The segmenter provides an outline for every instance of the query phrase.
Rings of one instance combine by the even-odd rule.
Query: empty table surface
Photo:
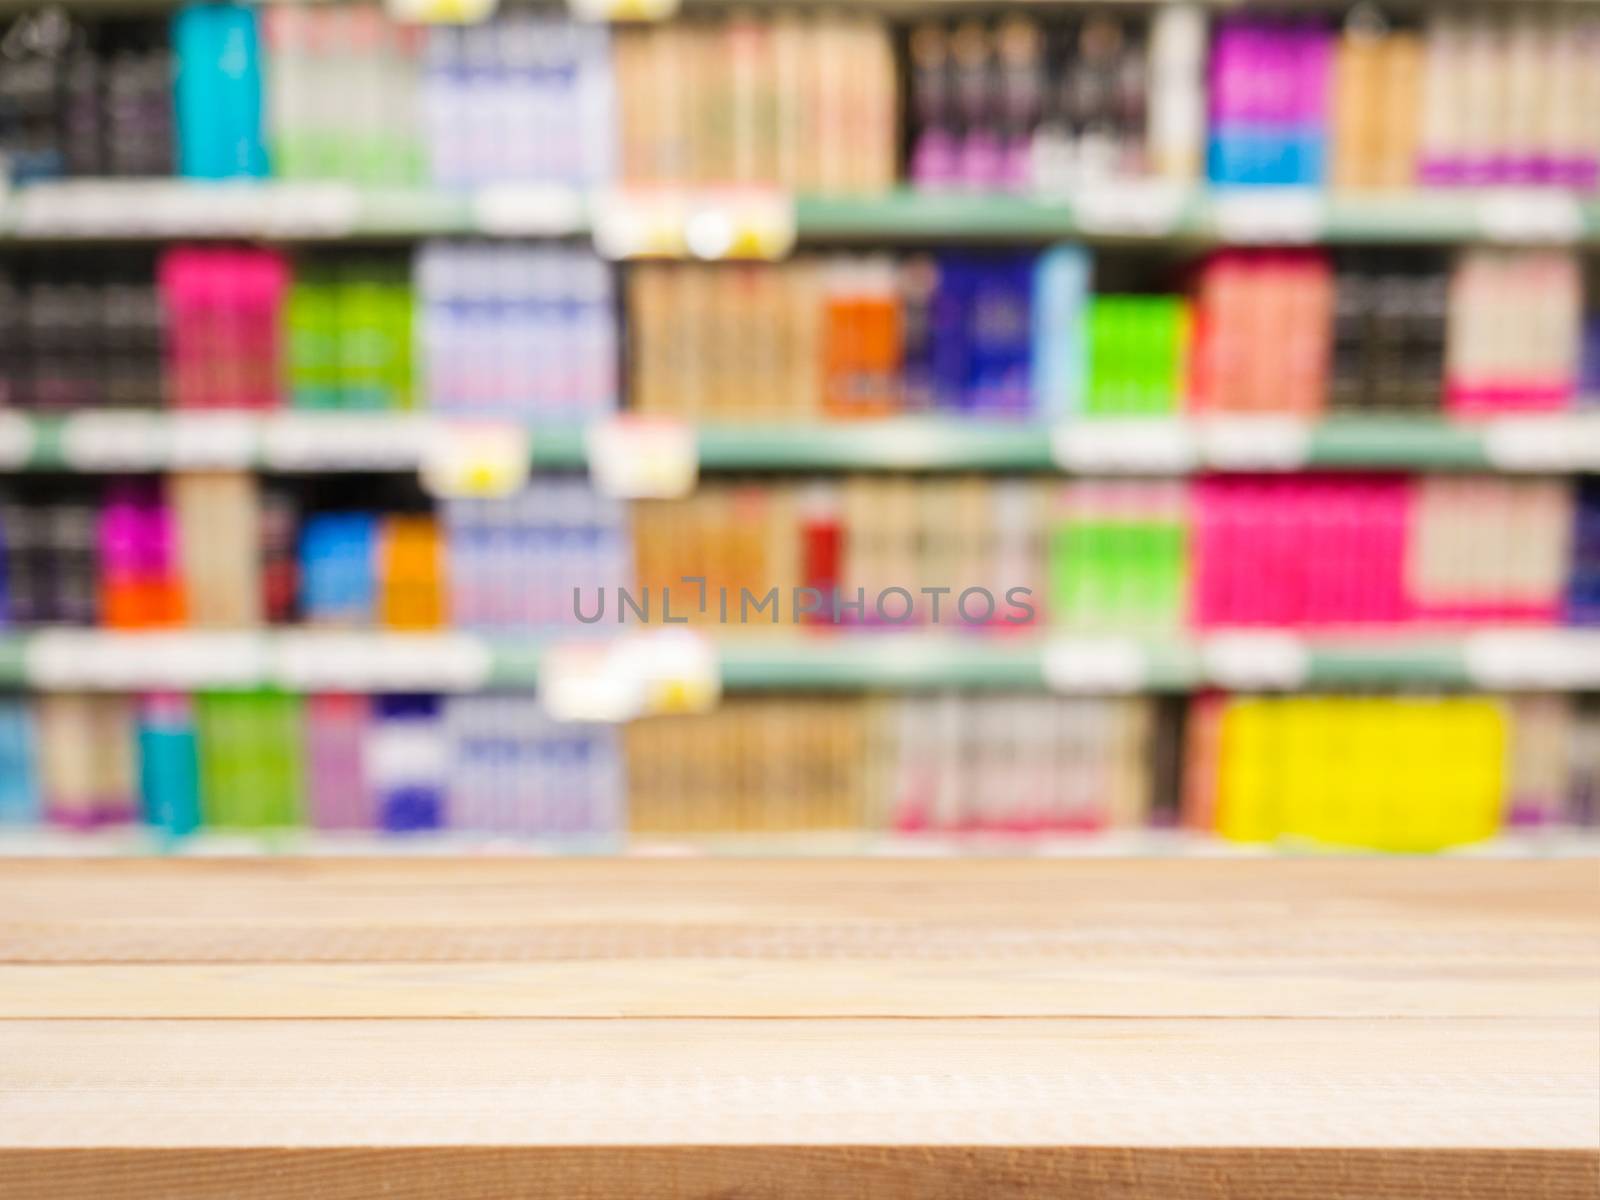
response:
[[[1221,1197],[1560,1196],[1600,1195],[1600,864],[1592,860],[951,860],[478,860],[0,861],[0,1197],[487,1197],[606,1198]]]

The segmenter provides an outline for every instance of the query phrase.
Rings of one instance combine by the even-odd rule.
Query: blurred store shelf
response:
[[[1218,687],[1271,691],[1378,686],[1562,691],[1600,689],[1600,628],[1489,628],[1460,633],[1398,631],[1329,634],[1239,630],[1155,639],[1105,635],[964,635],[908,631],[785,633],[710,638],[676,625],[594,636],[581,645],[622,648],[621,654],[558,657],[561,673],[615,671],[660,648],[650,639],[691,639],[707,649],[683,670],[714,673],[709,692],[787,690],[1047,689],[1064,693],[1122,693]],[[88,629],[52,629],[0,634],[0,686],[95,691],[286,689],[299,692],[456,692],[537,687],[555,649],[579,645],[570,639],[481,635],[465,632],[403,633],[292,629],[255,632],[123,632]]]
[[[1063,835],[1020,834],[912,835],[853,830],[779,834],[715,834],[673,837],[645,835],[565,840],[432,830],[407,834],[321,831],[301,827],[231,832],[208,831],[175,838],[149,827],[130,825],[89,830],[0,827],[0,858],[99,858],[169,854],[192,858],[224,858],[270,854],[324,858],[423,857],[516,858],[620,853],[644,859],[704,856],[826,858],[846,857],[915,858],[976,857],[1193,859],[1339,855],[1340,848],[1287,841],[1266,844],[1232,842],[1213,835],[1178,829],[1111,830]],[[1490,840],[1442,851],[1446,856],[1473,858],[1589,858],[1600,856],[1600,833],[1590,829],[1552,828],[1507,832]]]
[[[1279,417],[1090,419],[1053,425],[979,418],[909,417],[824,424],[701,424],[691,430],[699,469],[714,471],[942,470],[1178,474],[1202,470],[1398,469],[1562,472],[1600,470],[1600,404],[1572,410],[1462,422],[1433,417],[1342,416],[1316,422]],[[286,472],[415,470],[437,431],[460,422],[406,413],[88,411],[66,415],[0,412],[0,469],[100,472],[176,469],[262,469]],[[591,465],[591,440],[584,426],[568,422],[535,423],[526,435],[533,468],[581,469]]]
[[[1213,189],[1138,182],[1081,188],[1062,196],[944,193],[899,189],[880,196],[790,196],[764,189],[695,191],[615,190],[589,195],[567,185],[509,184],[468,191],[295,182],[197,182],[163,178],[78,180],[27,184],[0,197],[0,239],[16,242],[125,241],[251,237],[287,241],[394,240],[447,235],[595,237],[600,250],[614,257],[783,257],[797,243],[868,242],[880,245],[931,241],[1036,243],[1061,239],[1193,243],[1600,244],[1600,199],[1547,188],[1489,188],[1362,194],[1275,187]]]

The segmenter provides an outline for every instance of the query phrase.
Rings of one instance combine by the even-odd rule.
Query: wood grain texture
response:
[[[541,861],[493,860],[0,863],[0,1196],[225,1197],[759,1197],[1581,1197],[1600,1195],[1600,864],[1593,861]]]

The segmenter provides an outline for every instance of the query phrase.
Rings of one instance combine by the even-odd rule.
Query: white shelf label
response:
[[[742,190],[698,195],[689,202],[685,219],[684,242],[690,254],[702,260],[740,260],[773,261],[786,257],[793,249],[797,233],[797,220],[793,198],[775,190]]]
[[[694,491],[698,478],[698,446],[693,426],[674,418],[622,415],[591,425],[585,433],[591,478],[596,489],[609,496],[630,499],[683,497]]]
[[[1468,636],[1464,645],[1465,668],[1474,682],[1488,688],[1518,688],[1589,689],[1600,687],[1600,632],[1569,630],[1528,630],[1481,631]]]
[[[151,413],[88,412],[69,415],[62,426],[61,447],[65,464],[74,470],[149,470],[166,466],[170,447],[165,417]]]
[[[673,189],[621,189],[595,196],[592,209],[594,243],[599,254],[613,260],[662,257],[683,258],[687,252],[684,235],[687,206],[683,194]]]
[[[342,237],[355,230],[362,205],[360,194],[352,185],[334,183],[279,183],[262,187],[258,218],[261,233],[270,236]]]
[[[488,20],[497,9],[497,0],[384,0],[385,9],[395,21],[425,24],[477,24]]]
[[[1119,693],[1140,691],[1148,679],[1148,665],[1143,647],[1132,639],[1109,637],[1063,638],[1052,638],[1044,647],[1042,667],[1047,686],[1053,691],[1065,693],[1103,692]]]
[[[1583,227],[1582,210],[1574,197],[1561,191],[1531,188],[1494,191],[1482,197],[1478,205],[1479,227],[1487,239],[1514,243],[1537,242],[1573,242],[1581,235]]]
[[[1225,688],[1241,690],[1286,690],[1301,687],[1309,675],[1310,653],[1303,640],[1296,635],[1279,632],[1237,632],[1211,636],[1204,641],[1201,654],[1204,671],[1209,680]]]
[[[720,662],[714,643],[700,632],[682,629],[663,629],[625,635],[614,639],[561,643],[547,647],[540,660],[539,693],[543,709],[557,720],[619,722],[654,714],[704,712],[715,706],[721,694]]]
[[[209,412],[201,413],[173,412],[168,418],[168,460],[175,469],[246,469],[255,463],[260,437],[259,419],[249,413],[235,412]]]
[[[558,643],[546,647],[540,657],[538,691],[542,708],[554,719],[563,721],[618,722],[629,720],[641,714],[644,708],[643,684],[637,673],[630,668],[617,640]]]
[[[1600,470],[1600,412],[1498,418],[1487,422],[1483,432],[1484,452],[1490,464],[1502,470],[1543,471]]]
[[[1195,464],[1195,448],[1190,430],[1184,422],[1164,419],[1086,419],[1057,426],[1051,433],[1052,458],[1062,469],[1074,472],[1092,472],[1099,471],[1160,474],[1186,472]]]
[[[1086,232],[1110,236],[1159,237],[1171,234],[1177,226],[1188,197],[1186,188],[1163,181],[1127,181],[1087,186],[1070,194],[1070,204],[1076,223]]]
[[[424,418],[383,413],[364,414],[316,413],[278,413],[265,419],[261,432],[261,458],[272,470],[307,471],[351,469],[370,470],[410,470],[418,468],[429,425]]]
[[[0,468],[13,469],[25,466],[32,456],[36,442],[35,430],[32,422],[26,417],[11,411],[0,411]]]
[[[1323,199],[1316,190],[1291,187],[1241,187],[1220,192],[1214,202],[1214,221],[1218,235],[1225,241],[1237,243],[1279,243],[1296,244],[1313,242],[1321,236],[1326,223]]]
[[[25,676],[33,687],[122,691],[254,686],[264,680],[266,661],[263,638],[255,633],[170,632],[128,633],[82,630],[50,630],[32,636],[25,650]]]
[[[494,498],[513,494],[525,486],[531,471],[531,433],[525,425],[506,422],[439,421],[431,427],[422,448],[421,475],[424,486],[435,496],[455,498]]]
[[[704,260],[778,260],[791,253],[798,232],[793,197],[774,189],[749,188],[694,191],[664,188],[614,190],[596,197],[593,206],[593,235],[598,253],[612,259],[695,257]]]
[[[275,650],[273,672],[284,687],[302,691],[466,691],[481,689],[489,681],[492,665],[491,650],[478,638],[462,633],[418,634],[323,631],[302,631],[280,635]]]
[[[1256,417],[1213,417],[1202,419],[1198,424],[1200,456],[1207,465],[1227,470],[1294,470],[1305,466],[1310,454],[1311,430],[1307,422],[1285,417],[1260,416]]]
[[[568,0],[568,8],[573,16],[581,20],[627,22],[646,22],[666,20],[675,15],[680,9],[680,0]]]
[[[703,713],[714,707],[721,695],[720,659],[714,644],[705,634],[685,629],[654,631],[632,637],[627,652],[643,683],[644,712],[651,714]]]
[[[472,198],[473,224],[478,231],[503,236],[556,236],[579,232],[583,229],[584,207],[583,198],[575,189],[558,185],[524,184],[503,184],[481,188]]]

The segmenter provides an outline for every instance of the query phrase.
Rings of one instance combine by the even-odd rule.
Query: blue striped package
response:
[[[442,825],[445,792],[446,744],[439,696],[398,694],[373,698],[374,721],[369,737],[367,761],[370,783],[376,794],[379,825],[388,832],[406,832],[437,829]]]

